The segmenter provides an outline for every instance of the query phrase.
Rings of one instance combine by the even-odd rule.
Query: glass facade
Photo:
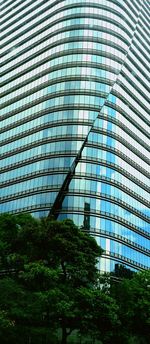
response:
[[[105,251],[99,263],[101,271],[113,271],[118,262],[134,270],[150,268],[149,183],[149,94],[147,77],[149,69],[148,53],[149,49],[149,5],[147,0],[46,0],[6,0],[1,2],[2,25],[1,36],[1,83],[0,118],[0,212],[30,212],[37,216],[46,216],[52,213],[59,219],[70,218],[79,226],[84,226],[95,238]]]

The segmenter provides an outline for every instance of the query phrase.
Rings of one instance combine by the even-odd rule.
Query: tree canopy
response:
[[[29,214],[25,214],[13,215],[5,214],[0,216],[0,236],[1,256],[1,263],[0,298],[2,326],[4,332],[6,325],[10,327],[10,336],[12,343],[22,328],[25,339],[30,332],[30,342],[34,341],[36,328],[43,338],[43,329],[50,333],[55,333],[58,328],[62,328],[62,343],[66,343],[68,335],[74,330],[83,331],[83,327],[88,331],[88,324],[85,311],[81,302],[81,296],[86,297],[87,292],[91,292],[96,288],[98,273],[96,265],[98,257],[102,255],[102,250],[97,244],[95,239],[79,230],[70,219],[60,222],[53,219],[35,219]],[[84,317],[84,327],[82,321]]]
[[[16,215],[2,214],[0,218],[0,341],[4,344],[23,344],[28,343],[32,344],[69,343],[70,333],[75,333],[77,342],[78,335],[83,338],[92,338],[90,342],[95,339],[102,344],[118,343],[123,344],[148,344],[149,340],[150,310],[150,272],[131,273],[124,268],[121,269],[123,278],[116,283],[111,283],[111,276],[107,275],[102,285],[99,283],[100,279],[97,263],[103,251],[97,244],[94,238],[77,227],[71,220],[57,221],[52,218],[35,219],[29,214],[20,214]]]
[[[119,317],[122,325],[121,338],[122,343],[130,343],[130,337],[131,339],[131,343],[136,344],[149,344],[150,322],[150,271],[144,271],[133,274],[133,278],[129,279],[124,278],[120,283],[113,284],[111,294],[115,299],[119,307]]]

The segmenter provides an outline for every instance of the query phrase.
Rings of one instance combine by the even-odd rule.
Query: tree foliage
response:
[[[116,343],[127,344],[147,344],[149,339],[150,311],[150,272],[143,272],[132,275],[122,267],[121,271],[126,278],[117,283],[111,283],[110,276],[103,277],[103,282],[99,283],[100,279],[97,267],[97,262],[102,253],[102,249],[97,244],[94,238],[78,229],[71,220],[56,221],[52,218],[35,219],[29,214],[21,214],[17,215],[3,214],[0,218],[0,333],[0,342],[8,344],[24,343],[39,344],[58,343],[58,329],[61,330],[61,343],[66,344],[71,333],[75,331],[82,336],[89,336],[97,339],[104,344]]]
[[[120,339],[122,343],[143,344],[149,344],[150,322],[150,271],[139,272],[134,274],[132,279],[124,279],[119,283],[113,284],[111,292],[112,295],[115,299],[119,307],[119,315],[122,325],[122,330],[120,334]]]
[[[34,341],[33,334],[35,329],[40,329],[43,334],[43,328],[49,329],[49,333],[55,332],[58,328],[62,328],[62,343],[66,343],[68,335],[74,330],[81,331],[81,318],[80,313],[85,314],[80,301],[80,297],[81,290],[95,290],[98,278],[96,265],[98,257],[102,254],[102,250],[97,244],[94,238],[78,229],[71,220],[67,220],[60,222],[53,219],[44,219],[38,220],[27,214],[11,215],[5,214],[0,216],[0,244],[3,249],[1,251],[1,259],[0,302],[3,314],[7,314],[14,325],[14,329],[13,333],[20,333],[20,328],[28,329],[24,335],[26,341],[27,333],[30,333],[30,340]],[[14,343],[12,337],[10,342]]]

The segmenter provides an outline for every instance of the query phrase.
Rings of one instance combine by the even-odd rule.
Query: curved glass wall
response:
[[[1,4],[2,19],[1,48],[1,85],[0,112],[0,212],[30,212],[37,216],[46,216],[51,213],[60,219],[68,217],[73,219],[78,226],[83,227],[91,233],[105,250],[99,264],[102,271],[113,271],[118,262],[134,270],[149,268],[149,234],[150,230],[149,221],[149,132],[148,112],[149,98],[147,77],[148,73],[149,25],[147,15],[150,9],[146,0],[123,1],[117,0],[88,0],[51,0],[45,1],[39,0],[7,1]]]

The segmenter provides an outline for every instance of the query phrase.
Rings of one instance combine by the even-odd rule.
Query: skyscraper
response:
[[[148,150],[149,146],[148,85],[147,79],[149,68],[148,54],[149,44],[149,1],[143,0],[61,0],[6,0],[1,2],[2,29],[1,27],[1,68],[0,129],[0,212],[30,212],[37,216],[46,216],[53,213],[58,219],[72,218],[77,225],[85,227],[105,250],[99,269],[108,271],[113,270],[118,262],[134,269],[146,269],[149,265],[149,215],[148,200],[149,175]]]

